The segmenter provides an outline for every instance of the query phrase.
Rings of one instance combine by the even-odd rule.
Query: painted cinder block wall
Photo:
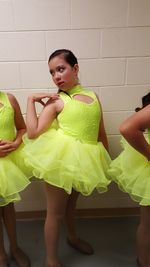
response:
[[[82,84],[88,88],[92,89],[99,95],[102,105],[104,113],[104,120],[109,142],[111,157],[116,157],[121,150],[119,142],[120,138],[118,130],[119,124],[133,112],[135,107],[141,104],[140,100],[142,95],[148,92],[150,85],[150,0],[144,0],[45,0],[1,0],[0,6],[0,90],[5,90],[14,93],[19,101],[24,117],[26,112],[26,103],[27,95],[35,91],[53,91],[55,87],[48,72],[47,61],[50,53],[59,48],[67,48],[72,50],[79,59],[80,69],[79,77]],[[89,197],[80,197],[78,204],[78,208],[83,208],[132,207],[136,205],[127,195],[119,191],[115,185],[112,185],[107,193],[99,195],[95,192]],[[43,186],[41,182],[34,181],[29,188],[23,192],[21,202],[16,204],[17,211],[41,210],[45,209],[45,198],[43,192]]]

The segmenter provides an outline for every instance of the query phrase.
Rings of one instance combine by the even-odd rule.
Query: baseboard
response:
[[[138,207],[132,207],[130,208],[106,208],[88,209],[77,209],[76,212],[76,217],[79,218],[92,218],[109,217],[122,217],[135,216],[139,216],[140,212],[140,208]],[[44,219],[46,215],[46,211],[24,211],[22,212],[16,212],[16,218],[19,219]]]

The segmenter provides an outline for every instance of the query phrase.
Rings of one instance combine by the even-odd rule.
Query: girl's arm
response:
[[[22,135],[25,133],[26,129],[23,117],[21,113],[21,111],[18,103],[16,99],[13,95],[9,94],[8,93],[8,97],[11,104],[14,110],[14,118],[16,130],[16,137],[14,141],[2,140],[0,142],[0,157],[4,157],[8,155],[11,152],[17,149],[17,147],[21,144],[22,140]]]
[[[98,141],[102,142],[106,150],[109,152],[108,141],[104,125],[103,114],[103,113],[100,101],[98,97],[97,95],[97,98],[100,106],[101,112],[101,117],[100,121],[99,130]]]
[[[36,102],[44,103],[42,101],[43,98],[50,98],[52,94],[48,94],[44,93],[46,94],[37,94],[29,96],[28,100],[27,109],[27,116],[26,120],[27,126],[27,133],[29,138],[32,139],[36,138],[37,137],[44,132],[49,128],[53,121],[56,117],[58,112],[57,101],[58,97],[57,97],[51,101],[48,101],[44,108],[39,117],[37,117],[35,105],[35,101]]]
[[[101,115],[101,119],[100,123],[99,132],[98,141],[102,142],[106,150],[109,152],[108,142],[106,133],[104,125],[103,116],[104,115]]]
[[[14,118],[16,130],[17,131],[15,140],[13,141],[13,145],[16,149],[22,142],[22,137],[26,130],[25,122],[24,121],[23,116],[22,116],[20,107],[16,99],[13,95],[9,94],[8,93],[8,97],[11,104],[14,110]]]
[[[143,134],[143,130],[150,128],[150,105],[149,105],[144,108],[130,117],[124,122],[122,123],[120,127],[120,131],[121,133],[124,137],[135,149],[141,153],[149,160],[150,160],[150,146],[145,139]]]

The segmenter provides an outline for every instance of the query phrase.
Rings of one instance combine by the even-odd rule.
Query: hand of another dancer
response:
[[[17,148],[15,142],[3,140],[0,140],[0,157],[4,157],[8,155],[9,153],[13,151]]]

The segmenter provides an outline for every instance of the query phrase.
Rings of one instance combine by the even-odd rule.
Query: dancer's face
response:
[[[51,59],[48,65],[49,65],[49,69],[52,76],[52,78],[54,82],[59,89],[63,91],[66,91],[70,89],[78,83],[78,68],[79,70],[78,64],[76,64],[72,67],[71,65],[66,62],[63,55],[59,55]]]

